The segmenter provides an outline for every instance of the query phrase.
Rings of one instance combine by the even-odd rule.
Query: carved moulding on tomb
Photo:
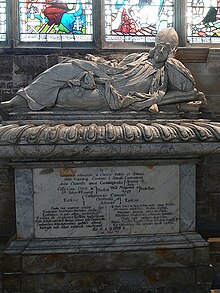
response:
[[[17,144],[21,145],[26,144],[30,145],[41,144],[56,144],[105,143],[134,143],[179,142],[195,142],[199,141],[208,142],[220,141],[220,123],[205,121],[197,121],[185,122],[175,121],[173,122],[163,122],[135,123],[131,124],[123,123],[119,125],[108,123],[105,125],[91,124],[87,125],[75,124],[70,125],[60,124],[55,125],[45,124],[40,125],[30,124],[23,125],[15,124],[0,126],[0,145],[9,144]]]
[[[206,120],[188,121],[154,121],[119,123],[116,125],[111,122],[86,124],[86,125],[76,123],[67,125],[63,124],[26,124],[22,125],[16,124],[4,125],[0,126],[0,160],[35,159],[76,159],[125,158],[173,158],[188,157],[193,158],[209,154],[220,153],[220,123],[212,122]]]

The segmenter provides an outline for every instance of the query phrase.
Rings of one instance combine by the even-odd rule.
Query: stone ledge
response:
[[[5,250],[5,254],[16,253],[28,254],[39,253],[54,253],[54,251],[61,253],[68,252],[69,253],[92,252],[98,252],[103,251],[107,252],[118,251],[128,251],[147,250],[173,248],[181,249],[182,248],[191,248],[208,247],[208,243],[202,239],[202,238],[198,233],[192,232],[180,233],[160,234],[156,235],[154,234],[135,236],[98,237],[76,238],[66,238],[62,239],[58,238],[44,239],[18,240],[13,241],[11,245]]]
[[[185,142],[186,143],[141,143],[137,144],[133,143],[121,144],[116,143],[108,144],[69,144],[63,145],[59,144],[31,145],[20,145],[12,144],[0,145],[0,158],[6,166],[11,162],[15,163],[22,160],[26,164],[31,162],[39,161],[39,157],[42,163],[52,161],[61,161],[65,164],[65,160],[78,161],[84,161],[88,159],[103,160],[152,160],[177,159],[196,159],[202,156],[220,153],[220,142],[214,142],[209,143],[205,142],[194,142],[189,143]]]

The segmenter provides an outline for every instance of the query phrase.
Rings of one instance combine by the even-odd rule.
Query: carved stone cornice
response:
[[[69,125],[61,124],[54,125],[46,124],[37,125],[35,124],[27,124],[23,125],[15,124],[0,126],[0,145],[16,144],[20,145],[63,144],[84,144],[105,143],[109,144],[114,143],[146,143],[175,142],[220,142],[220,123],[205,121],[183,121],[153,122],[131,123],[117,123],[119,124],[107,123],[102,125],[94,123],[88,125],[76,124]]]

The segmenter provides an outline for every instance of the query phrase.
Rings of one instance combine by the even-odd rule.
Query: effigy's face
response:
[[[164,62],[166,61],[170,52],[170,50],[166,45],[160,44],[155,47],[155,49],[154,58],[157,63]]]

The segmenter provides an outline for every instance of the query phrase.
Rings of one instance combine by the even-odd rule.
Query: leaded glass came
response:
[[[127,42],[154,42],[156,33],[164,28],[172,27],[174,22],[174,1],[170,0],[105,0],[105,31],[106,41]]]
[[[220,43],[220,1],[216,0],[187,0],[187,39],[190,43]]]
[[[92,3],[92,0],[81,0],[77,1],[69,0],[37,0],[33,1],[29,0],[19,0],[20,22],[20,41],[27,42],[91,42],[93,38]]]
[[[6,1],[4,0],[0,0],[0,41],[6,41]]]

